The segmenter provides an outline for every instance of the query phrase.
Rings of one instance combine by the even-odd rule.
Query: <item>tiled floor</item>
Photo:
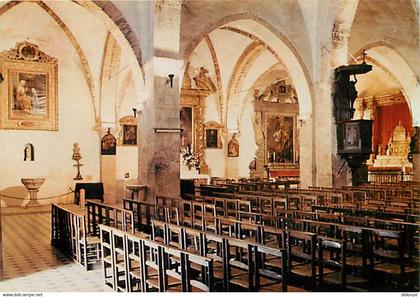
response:
[[[8,291],[55,292],[81,291],[86,292],[90,292],[113,291],[104,282],[101,269],[86,271],[81,265],[70,260],[59,251],[50,245],[51,236],[50,213],[36,213],[20,215],[8,215],[2,217],[3,231],[3,244],[4,278],[0,283],[0,292]]]

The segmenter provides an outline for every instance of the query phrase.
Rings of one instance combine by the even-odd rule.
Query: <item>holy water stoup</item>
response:
[[[73,148],[73,152],[72,159],[77,162],[73,166],[77,167],[77,176],[73,179],[76,180],[82,180],[83,178],[80,173],[80,167],[84,165],[79,161],[83,158],[82,157],[80,153],[80,148],[78,144],[79,143],[74,143]]]

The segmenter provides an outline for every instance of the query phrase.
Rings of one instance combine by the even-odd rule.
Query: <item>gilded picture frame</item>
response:
[[[215,122],[211,121],[204,124],[205,136],[204,134],[205,145],[206,149],[222,149],[222,143],[221,139],[222,135],[222,126],[219,124]]]
[[[282,164],[291,164],[295,163],[295,144],[296,122],[296,118],[294,115],[273,113],[267,113],[265,119],[265,126],[267,163]]]
[[[119,120],[120,128],[120,133],[119,138],[118,145],[125,146],[137,146],[137,118],[133,116],[125,116]]]
[[[0,53],[0,72],[5,80],[0,86],[2,96],[0,102],[0,129],[34,130],[58,131],[58,91],[57,87],[58,64],[56,59],[47,55],[40,50],[37,45],[27,42],[18,43],[14,49]]]

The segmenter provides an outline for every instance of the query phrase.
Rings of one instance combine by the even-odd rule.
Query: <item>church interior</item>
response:
[[[0,6],[0,142],[3,152],[0,159],[0,291],[5,292],[310,292],[419,292],[420,244],[420,0],[155,0],[99,1],[84,0],[42,1],[1,1]]]

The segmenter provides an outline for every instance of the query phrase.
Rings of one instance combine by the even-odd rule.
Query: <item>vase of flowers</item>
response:
[[[200,167],[199,158],[195,155],[192,153],[190,144],[186,146],[181,147],[180,154],[181,152],[182,161],[188,168],[190,170],[194,167],[197,171]]]

